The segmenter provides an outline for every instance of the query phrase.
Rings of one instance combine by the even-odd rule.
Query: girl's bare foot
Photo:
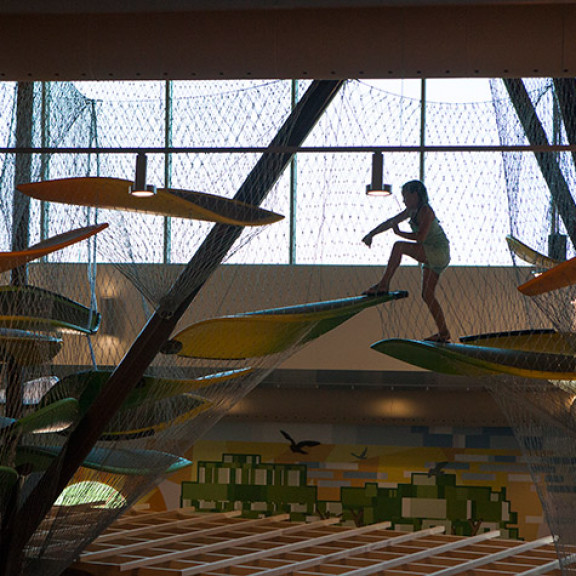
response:
[[[430,336],[424,339],[425,342],[444,343],[449,343],[451,339],[451,337],[450,333],[443,334],[437,333],[435,334]]]
[[[386,294],[389,292],[389,287],[384,285],[376,284],[375,284],[363,292],[362,291],[362,295],[371,296],[375,296],[379,295]]]

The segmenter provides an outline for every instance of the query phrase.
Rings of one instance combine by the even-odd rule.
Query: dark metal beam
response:
[[[0,26],[3,48],[0,52],[0,73],[3,81],[162,80],[338,78],[425,78],[576,77],[576,51],[572,48],[576,27],[576,5],[569,0],[359,0],[249,0],[243,1],[217,0],[158,2],[130,0],[131,6],[140,5],[135,13],[116,0],[82,1],[89,9],[76,8],[79,0],[10,0],[11,8],[2,0]],[[28,7],[30,2],[42,7],[36,13]],[[134,42],[135,36],[146,40]]]
[[[176,147],[172,146],[154,147],[97,147],[98,155],[157,154],[255,154],[270,153],[327,154],[369,153],[380,152],[387,154],[394,153],[404,154],[409,153],[452,153],[475,152],[483,153],[498,152],[576,152],[576,144],[546,144],[540,145],[518,144],[500,145],[484,144],[427,145],[367,145],[335,146],[305,146],[301,147],[289,146],[198,146]],[[41,155],[49,155],[53,156],[62,155],[94,155],[96,149],[92,147],[51,147],[43,146],[23,148],[7,147],[0,147],[0,154]]]
[[[576,246],[576,207],[565,179],[553,153],[534,152],[535,157],[569,236],[574,246]],[[503,79],[504,83],[526,135],[531,145],[536,146],[543,146],[548,145],[548,139],[524,85],[522,79]]]
[[[216,224],[141,332],[130,349],[114,371],[103,390],[70,435],[59,456],[53,462],[15,516],[0,545],[0,576],[15,576],[14,567],[19,565],[24,547],[58,496],[68,483],[97,441],[107,425],[168,338],[188,306],[241,234],[243,227]],[[302,143],[341,87],[343,81],[315,81],[280,129],[272,145],[286,144],[297,146]],[[292,158],[294,153],[264,153],[236,194],[235,199],[257,205],[261,204]]]
[[[557,78],[553,81],[558,104],[562,119],[566,132],[569,144],[576,144],[576,116],[575,112],[576,100],[576,79],[572,78]],[[576,151],[572,150],[572,156],[576,167]]]

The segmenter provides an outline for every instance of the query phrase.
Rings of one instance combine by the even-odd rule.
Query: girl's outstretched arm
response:
[[[369,247],[371,246],[372,242],[374,236],[379,234],[398,225],[401,222],[407,219],[410,215],[407,209],[393,217],[387,220],[380,224],[363,237],[362,241]]]

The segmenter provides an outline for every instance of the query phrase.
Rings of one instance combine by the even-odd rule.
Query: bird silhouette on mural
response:
[[[436,476],[437,477],[445,473],[443,469],[450,463],[447,461],[443,461],[441,462],[437,462],[433,467],[429,469],[427,473],[428,477]]]
[[[360,460],[364,460],[367,459],[367,447],[365,447],[363,451],[359,454],[357,454],[353,452],[350,454],[354,457]]]
[[[280,430],[281,434],[290,442],[290,450],[295,453],[302,454],[307,454],[309,453],[303,449],[305,448],[309,448],[317,446],[321,443],[320,442],[314,441],[305,441],[295,442],[291,436],[286,432],[284,430]]]

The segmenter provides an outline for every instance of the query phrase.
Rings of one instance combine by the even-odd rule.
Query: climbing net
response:
[[[492,82],[492,101],[463,105],[428,102],[424,129],[421,103],[365,82],[348,82],[334,92],[315,122],[307,121],[307,92],[315,82],[174,82],[169,95],[163,83],[0,85],[1,110],[0,133],[4,147],[45,147],[44,154],[2,156],[0,188],[0,243],[6,251],[29,246],[73,229],[107,223],[108,227],[95,235],[29,264],[25,273],[5,272],[3,339],[5,409],[7,431],[0,452],[6,487],[0,494],[0,512],[4,526],[37,495],[34,489],[66,442],[79,414],[83,414],[159,309],[166,319],[192,301],[121,407],[63,493],[24,546],[23,574],[57,574],[114,518],[180,465],[187,449],[235,403],[299,348],[363,309],[357,302],[341,307],[291,308],[302,304],[355,296],[377,280],[395,238],[392,233],[379,235],[370,251],[359,240],[367,231],[404,208],[398,194],[402,182],[424,176],[435,212],[451,241],[452,264],[442,276],[438,291],[453,337],[530,330],[530,348],[544,351],[553,329],[564,343],[557,363],[540,357],[532,369],[560,370],[572,350],[573,295],[570,288],[530,299],[516,289],[540,269],[511,254],[505,236],[512,235],[539,252],[566,259],[574,255],[571,241],[559,256],[557,247],[570,232],[549,189],[573,190],[574,165],[569,152],[544,152],[542,160],[530,151],[481,151],[481,147],[539,145],[524,116],[532,111],[550,143],[568,143],[553,82],[525,82],[527,100],[519,100],[516,84]],[[568,558],[573,541],[570,500],[574,491],[571,402],[573,391],[571,379],[530,378],[520,356],[503,378],[485,365],[499,359],[484,352],[471,377],[484,370],[486,383],[508,416],[525,451],[563,557]],[[15,183],[83,177],[134,180],[134,152],[122,153],[120,148],[149,149],[147,182],[171,189],[205,192],[233,199],[239,190],[260,190],[259,206],[286,217],[273,225],[239,228],[225,224],[106,208],[29,200],[14,189]],[[427,308],[416,296],[377,308],[384,338],[419,339],[434,328]],[[370,199],[363,194],[370,177],[370,154],[359,149],[368,145],[385,149],[385,175],[396,191],[392,198]],[[420,269],[406,260],[391,288],[420,294]],[[290,164],[268,148],[282,132],[284,145],[308,147]]]

